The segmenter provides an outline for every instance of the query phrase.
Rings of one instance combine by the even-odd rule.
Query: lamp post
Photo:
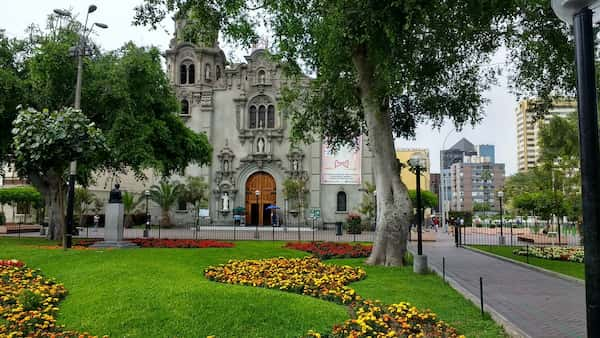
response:
[[[577,89],[579,120],[580,159],[582,195],[584,242],[585,281],[586,293],[587,337],[600,337],[600,212],[600,177],[597,173],[597,165],[600,161],[600,145],[598,137],[598,123],[595,76],[595,63],[593,17],[594,12],[590,8],[597,9],[600,4],[599,0],[552,0],[552,7],[556,15],[562,20],[574,26],[576,59]]]
[[[149,200],[150,192],[149,190],[145,190],[144,195],[145,195],[146,203],[146,218],[145,227],[143,235],[144,238],[147,238],[149,234],[150,223],[149,210]]]
[[[455,130],[451,129],[447,134],[442,144],[442,147],[440,151],[440,174],[441,182],[440,189],[441,205],[440,209],[441,215],[442,228],[444,232],[448,232],[448,228],[446,222],[445,197],[445,188],[444,181],[445,183],[444,166],[444,161],[443,154],[446,142],[451,133]]]
[[[83,66],[83,57],[86,52],[86,43],[89,35],[95,26],[105,29],[109,27],[105,24],[101,23],[95,23],[88,28],[87,26],[89,14],[97,10],[97,6],[93,5],[89,5],[83,30],[79,35],[79,40],[78,45],[72,48],[74,54],[78,59],[74,106],[76,110],[80,110]],[[67,202],[66,228],[63,238],[63,247],[66,249],[72,247],[73,215],[74,203],[75,181],[77,163],[74,159],[70,164],[69,180]],[[60,9],[53,9],[54,13],[61,17],[70,17],[72,16],[71,12]]]
[[[504,195],[503,191],[498,191],[497,195],[499,200],[500,214],[501,214],[500,223],[500,236],[499,241],[500,245],[504,245],[505,243],[505,239],[503,235],[503,199]]]
[[[259,239],[258,225],[260,218],[260,208],[259,201],[260,191],[258,190],[255,191],[257,210],[257,214],[255,228],[255,234],[254,238],[257,239]]]
[[[421,191],[420,182],[421,170],[426,169],[426,160],[422,153],[414,153],[409,160],[410,167],[414,170],[416,178],[416,188],[417,210],[417,256],[414,257],[413,267],[414,273],[423,274],[427,272],[427,257],[423,255],[422,248],[422,214]]]

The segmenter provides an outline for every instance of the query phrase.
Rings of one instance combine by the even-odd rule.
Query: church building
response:
[[[176,32],[165,55],[167,63],[167,74],[181,104],[180,117],[191,130],[206,134],[213,149],[212,164],[204,167],[190,166],[185,171],[185,176],[201,176],[209,185],[209,216],[212,223],[217,225],[233,223],[234,210],[245,210],[244,222],[248,224],[271,225],[271,212],[277,212],[279,223],[284,221],[293,224],[312,215],[314,209],[319,209],[319,223],[329,224],[345,221],[348,212],[358,209],[364,195],[361,188],[364,182],[373,182],[372,156],[366,145],[366,137],[362,137],[357,150],[346,148],[334,153],[322,141],[293,148],[289,139],[290,123],[279,107],[281,89],[288,84],[282,67],[271,59],[265,49],[257,48],[241,63],[229,63],[217,40],[196,44],[185,42],[178,22]],[[284,183],[289,179],[304,181],[303,198],[285,198]],[[135,185],[130,179],[120,178],[122,189],[139,192],[157,182],[157,177]],[[194,217],[184,204],[173,210],[177,223],[192,221]],[[152,208],[153,217],[161,214],[157,208]]]

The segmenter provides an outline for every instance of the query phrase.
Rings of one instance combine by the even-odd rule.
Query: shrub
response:
[[[304,243],[300,242],[288,242],[284,248],[288,248],[308,252],[321,259],[338,258],[349,258],[368,257],[373,249],[371,245],[326,242],[308,242]]]
[[[350,213],[349,214],[346,221],[346,227],[347,233],[352,234],[361,234],[363,229],[362,220],[360,214]]]

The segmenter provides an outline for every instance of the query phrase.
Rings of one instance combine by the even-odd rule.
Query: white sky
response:
[[[136,27],[131,24],[134,13],[133,9],[142,0],[97,0],[93,2],[77,0],[0,0],[2,4],[2,11],[0,11],[0,29],[5,29],[10,37],[23,37],[27,26],[32,23],[44,26],[48,15],[56,8],[69,9],[83,20],[89,4],[93,3],[98,6],[98,10],[90,15],[90,22],[100,22],[109,25],[108,29],[98,31],[94,39],[106,50],[117,49],[130,40],[141,46],[156,46],[163,50],[167,48],[172,32],[173,24],[171,20],[166,20],[160,30],[153,31],[145,27]],[[506,78],[501,78],[498,85],[487,92],[486,96],[490,101],[485,110],[485,117],[481,123],[474,128],[467,126],[459,133],[453,130],[448,137],[445,148],[449,148],[464,136],[474,144],[494,144],[496,152],[496,162],[506,164],[507,176],[517,171],[516,119],[515,110],[517,106],[516,98],[508,91]],[[422,125],[418,127],[416,140],[396,139],[396,148],[420,147],[429,149],[431,160],[431,172],[439,172],[439,152],[445,137],[454,128],[447,123],[440,131],[434,130],[428,125]],[[492,63],[503,61],[500,54]],[[227,56],[231,51],[224,47]]]

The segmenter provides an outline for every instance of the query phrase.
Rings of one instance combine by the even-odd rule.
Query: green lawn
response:
[[[212,335],[219,337],[300,337],[311,329],[323,332],[350,317],[346,307],[310,297],[259,288],[228,285],[208,281],[203,276],[203,270],[206,266],[225,262],[230,259],[304,256],[301,252],[281,248],[284,242],[236,242],[236,247],[227,249],[171,249],[91,250],[52,250],[35,247],[48,244],[45,240],[0,238],[0,259],[14,258],[25,261],[30,267],[40,268],[44,274],[63,282],[70,294],[60,305],[59,322],[72,329],[114,337],[198,337]],[[504,337],[503,330],[488,318],[482,320],[477,308],[434,275],[415,276],[410,268],[366,267],[367,279],[351,284],[361,296],[389,303],[408,301],[421,308],[429,308],[468,337]],[[362,267],[362,259],[330,260],[334,264],[347,264]]]
[[[542,268],[584,280],[584,264],[582,263],[543,259],[535,257],[529,256],[529,264]],[[503,246],[472,245],[471,247],[505,257],[522,262],[527,262],[527,257],[513,254],[512,251],[517,247]]]

